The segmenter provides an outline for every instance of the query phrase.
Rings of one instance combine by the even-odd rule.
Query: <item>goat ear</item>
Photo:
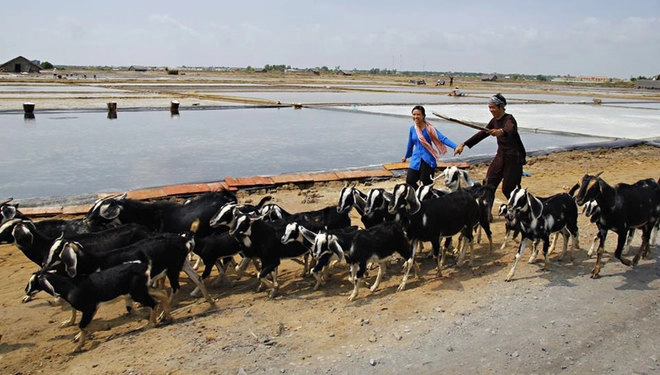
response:
[[[77,251],[76,253],[77,246],[73,243],[69,243],[63,247],[60,258],[64,264],[68,276],[72,278],[77,275]]]
[[[107,220],[112,220],[118,217],[121,211],[121,207],[119,204],[111,203],[108,202],[101,205],[100,210],[99,212],[100,216]]]
[[[390,192],[383,190],[383,195],[386,200],[391,201],[393,197],[393,194]]]
[[[541,201],[539,199],[528,193],[527,192],[527,197],[529,206],[533,217],[536,218],[540,217],[542,213],[543,209],[543,205]]]
[[[408,193],[406,197],[406,200],[410,206],[410,213],[414,213],[418,212],[421,208],[421,203],[420,201],[417,197],[413,188],[409,186],[408,190]]]

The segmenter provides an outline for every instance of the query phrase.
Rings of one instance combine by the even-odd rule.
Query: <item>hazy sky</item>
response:
[[[4,5],[0,14],[0,63],[20,55],[33,60],[48,61],[56,65],[76,65],[219,66],[260,68],[266,65],[289,65],[295,68],[320,67],[351,69],[382,69],[547,74],[593,75],[626,78],[660,74],[660,0],[591,0],[515,1],[511,0],[473,1],[412,0],[406,1],[315,0],[179,1],[52,1],[32,0],[28,4]]]

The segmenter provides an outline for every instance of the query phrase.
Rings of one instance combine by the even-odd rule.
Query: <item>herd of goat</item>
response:
[[[290,213],[266,197],[255,205],[238,203],[235,194],[225,190],[203,194],[184,203],[165,200],[146,202],[126,198],[126,194],[98,199],[83,219],[33,221],[23,215],[11,199],[0,204],[0,243],[12,243],[40,268],[28,280],[24,302],[29,301],[37,292],[44,291],[71,305],[72,316],[63,324],[74,325],[77,311],[82,312],[75,351],[84,346],[88,326],[101,303],[126,295],[126,308],[130,313],[133,301],[151,309],[150,324],[155,325],[159,319],[169,319],[170,305],[180,287],[179,276],[183,270],[196,286],[193,294],[201,293],[209,303],[214,303],[204,283],[215,266],[221,278],[234,258],[242,260],[235,266],[239,279],[252,260],[258,269],[259,287],[268,287],[271,298],[279,289],[277,273],[281,259],[303,257],[305,268],[316,280],[314,290],[325,284],[331,263],[347,263],[353,288],[349,300],[354,300],[370,263],[378,266],[378,273],[370,289],[377,289],[390,258],[397,253],[403,260],[403,276],[397,290],[404,290],[411,270],[417,275],[416,255],[424,242],[430,242],[440,276],[448,252],[457,254],[456,264],[471,263],[474,244],[484,232],[492,251],[493,244],[490,226],[495,194],[494,187],[473,182],[466,171],[451,167],[443,172],[445,187],[422,186],[417,189],[405,184],[396,184],[392,191],[373,188],[367,194],[348,184],[341,189],[338,204],[314,211]],[[504,217],[506,232],[502,249],[510,238],[520,234],[520,244],[506,281],[511,281],[522,252],[531,240],[533,247],[531,261],[536,258],[540,243],[547,269],[551,234],[556,233],[552,247],[561,233],[564,241],[561,257],[565,256],[570,238],[574,249],[578,247],[578,206],[584,206],[583,211],[598,228],[589,256],[595,250],[598,256],[591,277],[599,277],[604,244],[609,230],[619,235],[614,256],[628,266],[635,265],[642,256],[647,258],[660,224],[660,180],[646,179],[633,184],[608,185],[599,175],[586,175],[570,192],[539,198],[523,188],[517,187],[497,212]],[[641,246],[632,261],[621,255],[636,230],[641,230]],[[354,208],[360,216],[362,226],[352,225],[349,213]],[[190,260],[193,253],[204,267],[200,276]],[[164,288],[165,276],[171,289]]]

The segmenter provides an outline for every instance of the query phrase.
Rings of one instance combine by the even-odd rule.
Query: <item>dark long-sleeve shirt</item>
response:
[[[488,123],[487,128],[490,129],[503,129],[504,133],[502,136],[496,136],[498,145],[497,154],[509,156],[517,155],[522,164],[525,164],[525,159],[526,151],[519,135],[516,120],[511,114],[506,114],[498,120],[494,118]],[[480,131],[463,143],[470,148],[471,148],[477,144],[482,140],[488,137],[489,133],[485,131]]]

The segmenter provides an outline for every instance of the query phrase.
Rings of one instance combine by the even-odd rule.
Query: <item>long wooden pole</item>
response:
[[[431,112],[436,116],[442,118],[446,120],[460,124],[474,129],[481,130],[488,132],[490,129],[487,128],[487,127],[476,124],[469,122],[453,118],[439,114],[435,112]]]

